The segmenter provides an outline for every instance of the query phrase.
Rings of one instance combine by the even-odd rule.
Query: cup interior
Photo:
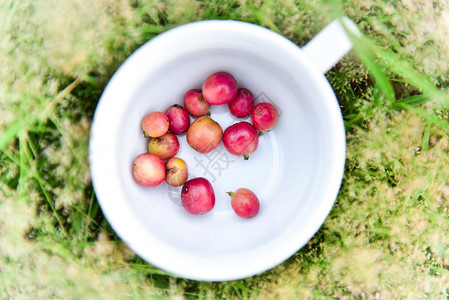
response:
[[[264,271],[282,262],[307,243],[323,223],[334,203],[342,178],[345,153],[345,141],[344,128],[339,107],[332,90],[324,76],[317,71],[298,47],[280,35],[259,26],[235,21],[202,21],[178,27],[163,34],[144,45],[127,60],[112,78],[102,97],[96,112],[92,129],[90,157],[93,181],[99,202],[107,218],[120,237],[140,256],[160,268],[186,278],[213,281],[244,278]],[[246,160],[228,153],[222,143],[213,151],[207,154],[198,153],[187,144],[185,134],[178,136],[181,146],[177,156],[186,160],[189,170],[189,178],[206,177],[214,187],[216,203],[212,211],[203,215],[191,215],[182,207],[180,199],[181,188],[170,187],[164,181],[160,186],[152,188],[140,186],[132,178],[132,163],[136,156],[147,151],[148,139],[142,135],[141,121],[145,115],[153,111],[164,111],[173,104],[183,105],[183,96],[188,90],[201,87],[204,80],[216,71],[225,71],[234,75],[240,87],[250,89],[257,102],[270,102],[278,109],[279,115],[277,126],[260,137],[258,149]],[[244,186],[255,192],[261,203],[261,209],[255,217],[247,219],[240,218],[233,212],[228,191],[233,191]],[[237,119],[231,115],[226,104],[211,107],[211,117],[221,125],[224,131],[229,125],[241,121],[251,122],[251,118]]]

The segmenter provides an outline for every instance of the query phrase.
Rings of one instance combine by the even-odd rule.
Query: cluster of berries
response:
[[[163,181],[172,186],[183,186],[181,190],[181,203],[188,212],[194,214],[203,214],[212,210],[215,204],[215,194],[211,184],[205,177],[199,177],[188,180],[188,168],[186,162],[181,158],[176,156],[180,147],[178,136],[185,133],[187,143],[199,153],[208,153],[214,150],[222,141],[227,151],[233,155],[242,156],[246,159],[258,148],[259,136],[265,132],[271,130],[277,122],[278,113],[275,107],[269,102],[255,103],[253,94],[247,88],[239,88],[236,79],[230,74],[226,72],[218,72],[209,76],[204,82],[201,89],[192,89],[186,92],[184,99],[184,106],[177,104],[170,106],[165,112],[155,111],[146,115],[142,121],[142,127],[145,137],[151,137],[148,146],[148,152],[142,154],[135,158],[133,165],[133,177],[141,185],[153,187],[160,185]],[[252,217],[258,213],[260,205],[258,198],[253,192],[245,188],[241,188],[234,192],[227,193],[232,197],[231,204],[236,214],[242,217]],[[212,119],[209,112],[211,105],[223,105],[228,104],[230,113],[237,118],[245,118],[251,116],[251,122],[241,121],[230,126],[223,132],[221,125]],[[191,117],[196,118],[191,124]]]

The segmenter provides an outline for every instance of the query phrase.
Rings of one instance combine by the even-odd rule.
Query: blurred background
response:
[[[3,0],[0,6],[0,299],[50,299],[202,298],[258,299],[321,298],[366,299],[415,298],[447,299],[449,291],[449,211],[448,102],[449,24],[449,3],[445,1],[404,0],[400,1],[362,0],[305,1],[187,0],[159,1],[143,0],[51,1]],[[270,28],[302,47],[327,24],[340,15],[346,15],[357,24],[364,35],[354,40],[355,49],[326,74],[337,95],[344,116],[348,142],[346,170],[340,193],[330,215],[320,230],[306,246],[278,267],[247,279],[220,283],[198,282],[175,277],[141,260],[116,235],[101,212],[92,187],[88,159],[89,131],[96,105],[108,80],[129,55],[145,42],[170,28],[193,21],[208,19],[231,19],[242,20]]]

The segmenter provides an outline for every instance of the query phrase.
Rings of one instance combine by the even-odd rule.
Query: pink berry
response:
[[[231,196],[231,205],[236,214],[241,217],[246,218],[252,217],[256,215],[259,211],[260,207],[260,203],[256,195],[250,190],[246,188],[240,188],[233,192],[235,193],[231,192],[227,193]]]
[[[248,117],[251,113],[253,109],[254,105],[254,97],[252,93],[248,90],[244,88],[239,88],[238,91],[236,98],[229,103],[228,102],[228,106],[232,115],[239,118],[243,118]]]
[[[186,92],[186,93],[184,97],[184,105],[189,114],[193,116],[194,117],[200,117],[204,115],[208,114],[209,110],[211,106],[208,102],[205,101],[202,95],[202,93],[200,89],[193,89]]]
[[[203,214],[208,212],[212,210],[215,204],[215,196],[213,188],[209,181],[206,178],[200,177],[189,180],[185,183],[182,188],[181,195],[181,201],[183,206],[189,213],[194,214]]]
[[[153,138],[151,139],[148,145],[149,152],[155,154],[159,156],[164,160],[166,160],[176,155],[180,149],[180,145],[177,136],[170,132],[168,132],[161,137]]]
[[[163,182],[166,176],[166,171],[165,164],[161,157],[155,154],[149,153],[145,153],[136,157],[133,164],[133,176],[137,183],[146,186],[152,187],[157,186]]]
[[[252,112],[252,122],[254,126],[257,130],[261,132],[265,132],[271,130],[275,125],[277,123],[278,115],[276,108],[270,103],[266,102],[258,103],[254,108]]]
[[[169,120],[169,130],[173,133],[177,135],[181,134],[187,131],[187,130],[190,125],[190,119],[189,115],[187,111],[183,106],[177,104],[173,104],[175,105],[170,106],[165,113],[167,116]]]
[[[146,115],[142,121],[142,127],[145,136],[158,137],[162,136],[163,135],[168,131],[169,127],[169,120],[166,114],[165,113],[156,111]]]
[[[230,74],[225,72],[218,72],[211,75],[207,78],[203,84],[202,89],[202,93],[205,101],[213,105],[219,105],[228,103],[232,101],[237,95],[238,87],[236,79]]]
[[[232,125],[226,129],[223,135],[223,143],[226,149],[233,155],[239,156],[243,155],[246,161],[249,157],[249,154],[253,153],[257,149],[259,141],[259,136],[256,130],[252,124],[243,121]]]
[[[195,150],[201,153],[208,153],[215,149],[220,143],[223,135],[222,127],[214,120],[207,116],[202,116],[195,120],[190,126],[188,130],[186,135],[187,143]]]
[[[167,183],[171,186],[179,186],[183,185],[187,181],[188,175],[188,168],[186,162],[182,159],[178,157],[172,157],[166,161],[166,177],[165,179]]]

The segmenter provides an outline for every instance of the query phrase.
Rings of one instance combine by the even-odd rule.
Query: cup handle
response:
[[[353,44],[348,34],[348,30],[352,35],[359,35],[361,34],[355,23],[350,19],[346,17],[342,17],[333,21],[323,29],[310,41],[302,48],[303,50],[320,72],[325,73],[331,69],[342,57],[350,51],[353,46]]]

